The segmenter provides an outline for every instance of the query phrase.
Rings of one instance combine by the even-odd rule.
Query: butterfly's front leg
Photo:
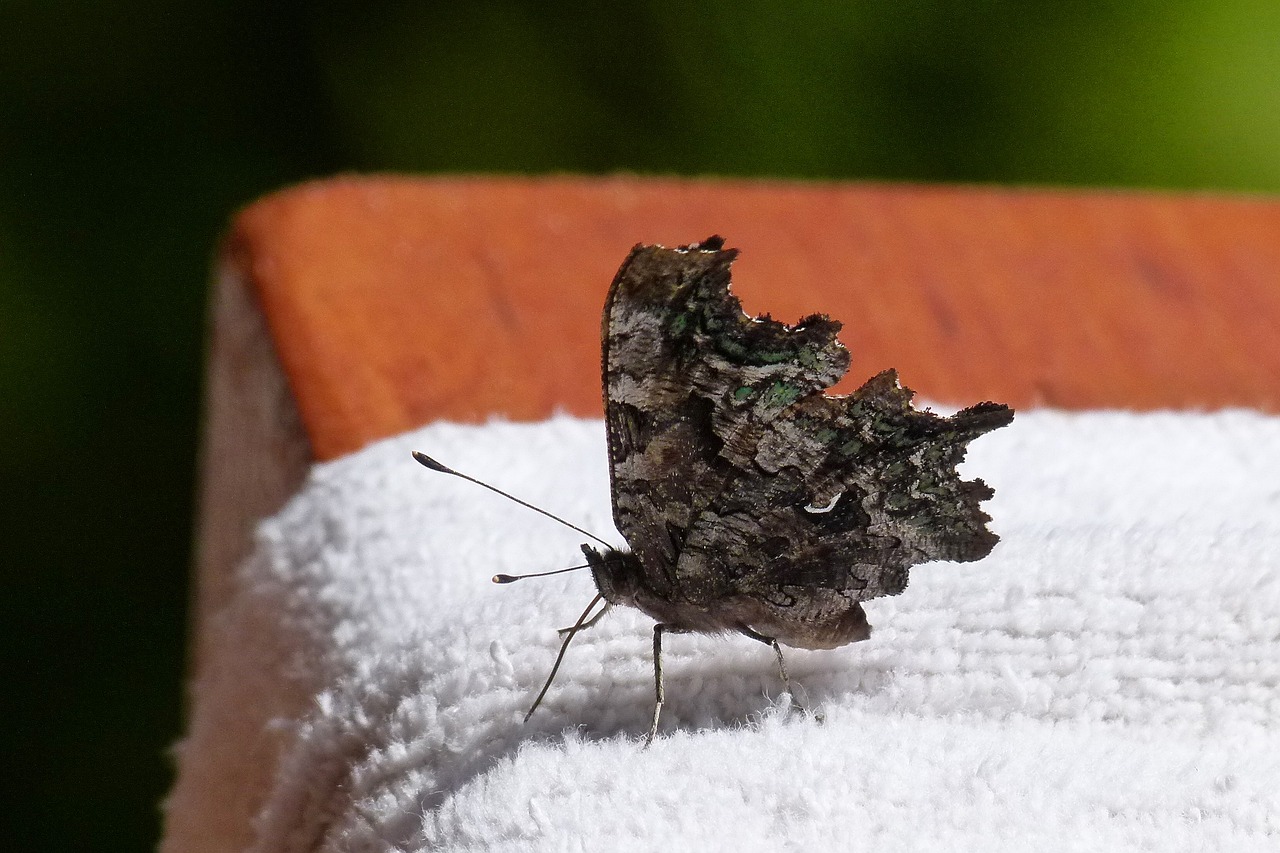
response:
[[[786,669],[780,645],[777,640],[754,631],[747,627],[740,627],[739,632],[748,637],[764,644],[771,646],[775,653],[779,672],[784,688],[790,697],[793,709],[804,714],[806,710],[798,700],[790,682]]]
[[[561,636],[580,630],[584,630],[592,627],[613,607],[612,603],[606,601],[604,606],[596,614],[586,621],[576,625],[558,629],[558,634]]]

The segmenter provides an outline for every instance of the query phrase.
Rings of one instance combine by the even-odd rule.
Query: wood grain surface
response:
[[[748,311],[790,321],[817,311],[841,319],[854,362],[843,391],[890,365],[924,398],[948,404],[995,399],[1019,407],[1217,408],[1232,405],[1280,411],[1280,203],[1273,199],[1118,192],[658,179],[358,177],[308,184],[266,198],[241,212],[226,240],[223,258],[256,293],[316,459],[328,459],[433,419],[540,418],[558,410],[600,415],[600,312],[607,287],[632,244],[684,244],[718,233],[743,251],[734,269],[735,289]]]

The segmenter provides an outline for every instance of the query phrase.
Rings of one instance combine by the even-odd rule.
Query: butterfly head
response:
[[[601,595],[611,604],[624,604],[635,606],[635,600],[643,585],[643,573],[639,559],[632,552],[609,548],[600,551],[590,545],[583,544],[582,549],[592,573],[593,579]]]

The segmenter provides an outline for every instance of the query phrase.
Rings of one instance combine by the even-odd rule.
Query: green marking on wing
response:
[[[791,404],[800,396],[801,392],[800,388],[788,382],[775,380],[764,391],[761,400],[763,406],[771,408],[781,408]]]

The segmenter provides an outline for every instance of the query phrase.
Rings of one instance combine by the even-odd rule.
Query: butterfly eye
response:
[[[843,491],[833,496],[829,502],[824,506],[819,507],[812,504],[805,505],[803,508],[804,511],[811,514],[820,514],[827,513],[833,510],[840,499],[843,495]]]

